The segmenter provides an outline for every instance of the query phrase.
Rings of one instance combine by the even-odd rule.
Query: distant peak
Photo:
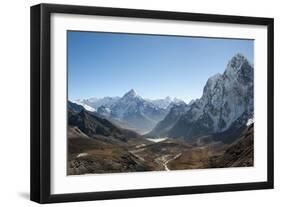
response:
[[[137,95],[136,91],[133,89],[131,89],[128,93],[128,94]]]
[[[128,96],[133,97],[137,96],[137,94],[135,90],[133,89],[131,89],[131,90],[127,92],[124,96]]]
[[[174,97],[173,100],[174,103],[180,103],[184,102],[184,101],[178,98]]]
[[[166,96],[165,100],[170,101],[173,99],[169,96]]]

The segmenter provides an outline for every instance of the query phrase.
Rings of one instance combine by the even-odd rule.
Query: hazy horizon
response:
[[[187,103],[194,99],[200,98],[203,92],[203,88],[209,77],[217,73],[223,73],[229,60],[237,53],[241,53],[248,59],[250,63],[253,63],[253,51],[254,41],[250,40],[188,37],[132,34],[126,34],[94,32],[84,32],[68,31],[68,99],[73,100],[90,98],[94,97],[98,98],[107,97],[121,97],[130,90],[133,89],[142,97],[146,99],[163,99],[168,97],[181,99]]]
[[[98,97],[94,96],[88,97],[83,97],[75,99],[71,99],[69,98],[70,101],[75,101],[79,100],[88,99],[94,98],[101,99],[107,97],[117,97],[121,98],[122,97],[127,93],[132,90],[134,90],[136,93],[138,95],[145,99],[154,100],[169,98],[173,100],[174,99],[179,99],[178,97],[174,97],[170,96],[155,98],[145,97],[141,94],[139,94],[137,90],[133,88],[130,89],[126,91],[122,94],[113,96],[104,96]],[[187,101],[180,99],[181,100],[185,102]],[[189,102],[192,100],[188,101]],[[200,98],[199,96],[198,98]]]

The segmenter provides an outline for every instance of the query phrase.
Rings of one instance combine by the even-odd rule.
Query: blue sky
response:
[[[179,98],[187,102],[193,99],[201,97],[205,83],[209,77],[217,73],[223,73],[229,60],[237,53],[241,53],[248,58],[251,63],[253,63],[254,40],[248,40],[229,39],[209,38],[202,38],[171,36],[148,35],[86,32],[68,31],[68,96],[70,100],[81,98],[112,96],[121,96],[132,88],[136,90],[142,97],[155,99],[169,96]]]

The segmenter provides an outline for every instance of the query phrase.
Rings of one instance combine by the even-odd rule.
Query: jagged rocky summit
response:
[[[147,136],[158,137],[162,137],[164,136],[176,138],[182,138],[188,140],[196,140],[196,138],[208,135],[212,135],[214,139],[218,139],[225,142],[232,142],[246,127],[247,121],[253,117],[254,106],[253,101],[254,96],[253,91],[253,77],[254,71],[253,67],[243,55],[237,53],[229,62],[223,74],[217,74],[209,78],[204,88],[202,97],[194,101],[187,105],[183,104],[178,106],[174,106],[163,120],[159,122],[156,126]]]

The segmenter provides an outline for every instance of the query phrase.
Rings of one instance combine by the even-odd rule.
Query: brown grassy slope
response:
[[[218,157],[212,157],[209,161],[209,167],[244,167],[253,166],[254,164],[254,129],[253,124],[247,128],[243,136],[234,143],[229,146],[225,151],[223,155]]]
[[[212,144],[199,147],[194,147],[191,149],[183,151],[181,156],[174,160],[169,163],[168,166],[171,170],[196,169],[213,168],[236,167],[240,167],[253,166],[254,155],[253,140],[253,125],[248,127],[242,136],[242,137],[232,144],[228,145]]]
[[[76,127],[69,127],[68,132],[68,175],[73,175],[93,173],[107,173],[124,172],[145,171],[152,170],[151,166],[148,165],[143,161],[129,152],[126,145],[119,145],[115,143],[113,144],[103,141],[102,138],[90,138],[82,132]]]
[[[210,144],[212,145],[208,145],[197,147],[195,147],[195,146],[190,149],[183,150],[181,156],[174,160],[169,163],[168,166],[171,170],[175,170],[194,169],[200,169],[207,168],[208,159],[213,156],[217,156],[222,154],[222,151],[220,146],[216,146],[216,144]]]

